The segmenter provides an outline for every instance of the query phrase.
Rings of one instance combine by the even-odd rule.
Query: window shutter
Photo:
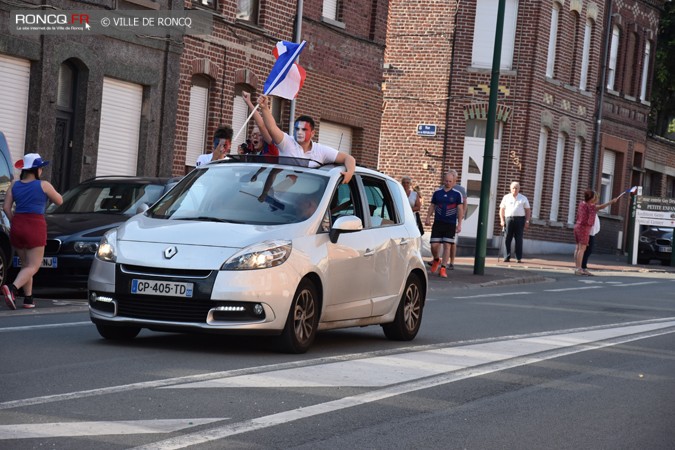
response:
[[[329,122],[322,120],[320,123],[319,136],[318,143],[329,146],[344,153],[351,154],[352,140],[352,130],[350,127]]]
[[[476,8],[476,16],[474,26],[473,46],[472,57],[472,66],[480,68],[491,68],[493,55],[498,5],[498,0],[478,0]],[[503,69],[511,69],[514,51],[514,47],[517,15],[517,0],[506,0],[502,43],[502,47],[500,67]]]
[[[137,175],[138,152],[143,89],[140,85],[104,77],[102,95],[101,117],[99,129],[99,140],[96,176],[107,175]]]
[[[337,20],[337,9],[338,3],[337,5],[338,0],[324,0],[323,7],[322,16],[329,19]]]
[[[194,166],[199,155],[204,154],[206,138],[206,126],[208,106],[208,88],[200,86],[192,85],[190,95],[189,118],[187,143],[186,158],[185,165]]]
[[[249,113],[247,105],[242,96],[235,96],[233,100],[233,112],[232,125],[234,134],[230,154],[237,154],[240,144],[244,143],[248,136],[248,132],[247,128],[243,129],[235,141],[234,138],[241,129],[244,124]]]
[[[612,175],[614,174],[616,155],[613,151],[606,150],[603,155],[603,161],[602,172],[603,174]]]
[[[28,101],[30,74],[30,62],[27,60],[0,55],[0,111],[0,118],[1,130],[5,135],[11,152],[12,162],[22,158],[25,152],[25,143]]]

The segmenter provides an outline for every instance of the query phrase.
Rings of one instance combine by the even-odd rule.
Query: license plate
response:
[[[672,247],[668,246],[659,246],[659,250],[657,251],[667,253],[672,253]]]
[[[161,281],[137,279],[133,279],[131,285],[131,293],[133,294],[162,296],[183,297],[193,297],[193,283]]]
[[[57,268],[58,262],[57,257],[44,257],[42,262],[41,264],[41,268]],[[13,267],[19,268],[23,266],[22,265],[20,258],[16,255],[13,259]]]

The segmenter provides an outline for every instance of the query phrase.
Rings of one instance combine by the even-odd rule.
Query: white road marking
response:
[[[229,419],[227,418],[199,418],[194,419],[148,420],[126,421],[108,421],[43,423],[0,425],[0,440],[38,438],[70,437],[85,436],[118,435],[139,434],[169,433],[196,426],[208,424]]]
[[[604,286],[585,286],[583,287],[566,288],[543,290],[546,292],[563,292],[567,291],[584,290],[601,288]]]
[[[178,449],[226,438],[234,435],[267,428],[277,425],[366,404],[401,395],[491,373],[585,351],[593,350],[671,333],[675,333],[675,320],[658,324],[627,327],[621,327],[551,336],[496,342],[489,348],[482,348],[490,344],[480,344],[473,349],[465,349],[462,355],[462,347],[441,349],[441,353],[447,352],[447,356],[459,351],[457,356],[469,363],[465,368],[439,374],[353,396],[322,403],[197,432],[137,447],[135,450],[159,449],[163,450]],[[537,353],[535,355],[527,354],[520,344]],[[494,356],[498,357],[491,362],[487,362]]]
[[[0,328],[0,333],[5,332],[25,331],[39,329],[43,329],[60,328],[67,327],[88,325],[93,326],[92,321],[87,321],[85,322],[59,323],[51,324],[23,326]]]
[[[629,283],[625,283],[617,285],[615,286],[620,287],[638,286],[643,285],[656,284],[661,283],[658,281],[652,281],[648,282],[643,282]]]
[[[591,330],[555,335],[530,337],[469,345],[409,352],[404,353],[297,368],[273,371],[265,373],[223,378],[164,387],[164,389],[175,389],[253,387],[259,388],[272,387],[381,387],[401,383],[510,359],[556,350],[566,347],[586,345],[599,341],[662,329],[675,327],[675,320],[665,322]]]
[[[511,292],[507,293],[499,293],[485,294],[481,294],[469,296],[462,296],[452,297],[455,299],[466,299],[477,298],[494,297],[498,297],[518,295],[526,295],[533,294],[533,292]]]

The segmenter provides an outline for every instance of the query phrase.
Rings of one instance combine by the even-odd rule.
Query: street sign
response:
[[[675,198],[650,197],[644,196],[639,196],[637,204],[636,219],[639,225],[643,225],[656,226],[660,227],[675,228]]]
[[[420,136],[432,136],[430,137],[436,136],[437,126],[438,125],[432,124],[419,124],[417,127],[417,134]]]

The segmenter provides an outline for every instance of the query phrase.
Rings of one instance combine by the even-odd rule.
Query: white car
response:
[[[349,184],[342,184],[341,166],[308,167],[308,161],[281,157],[274,163],[250,157],[235,158],[198,167],[149,209],[105,234],[101,242],[88,279],[90,317],[104,339],[133,339],[142,328],[159,331],[191,331],[280,335],[282,350],[301,354],[309,348],[319,330],[380,324],[389,340],[413,340],[420,328],[428,281],[421,254],[420,234],[402,186],[391,177],[360,167]]]

